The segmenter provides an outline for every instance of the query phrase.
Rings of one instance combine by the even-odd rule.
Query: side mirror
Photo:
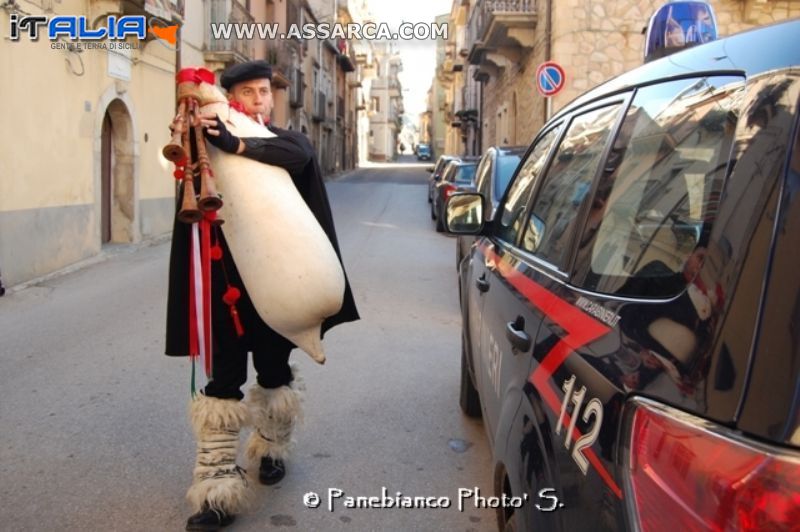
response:
[[[483,228],[485,222],[483,209],[484,199],[482,195],[477,193],[455,193],[446,200],[445,207],[445,226],[447,231],[453,234],[474,235],[479,233]]]
[[[431,167],[426,168],[426,171],[432,173],[435,171],[435,167],[433,166],[429,166]]]

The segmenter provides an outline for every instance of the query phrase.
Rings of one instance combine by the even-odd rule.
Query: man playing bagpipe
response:
[[[232,224],[218,225],[212,216],[200,223],[182,223],[176,216],[170,259],[166,354],[172,356],[194,355],[205,346],[210,346],[209,381],[201,392],[192,394],[191,421],[197,441],[197,457],[193,483],[187,495],[195,513],[188,520],[186,530],[216,530],[232,522],[235,514],[243,510],[247,496],[247,479],[236,463],[240,429],[251,424],[253,431],[245,445],[246,456],[259,465],[259,482],[269,485],[279,482],[285,473],[292,432],[301,412],[300,388],[295,369],[289,365],[289,354],[297,344],[265,323],[263,306],[251,299],[252,286],[248,286],[243,263],[244,254],[237,256]],[[197,111],[196,118],[212,148],[212,160],[232,161],[231,154],[285,170],[332,247],[331,256],[340,270],[344,288],[339,311],[327,316],[315,332],[316,340],[330,327],[359,318],[351,290],[344,273],[330,207],[314,148],[303,134],[274,127],[269,120],[273,105],[270,65],[262,60],[230,66],[222,75],[219,82],[227,91],[231,112],[240,111],[275,135],[268,138],[235,136],[219,112]],[[203,279],[200,272],[207,275],[205,290],[210,302],[210,318],[195,320],[197,305],[203,305],[195,281]],[[247,379],[247,352],[251,352],[258,379],[245,396],[241,390]],[[284,227],[267,227],[268,231],[281,232],[284,239],[294,239],[293,219],[286,219]],[[175,177],[196,175],[185,157]],[[205,270],[195,258],[202,255],[196,248],[203,248],[209,265]],[[192,149],[188,161],[204,159]],[[220,201],[230,202],[226,191]],[[275,257],[281,257],[281,250],[274,250]],[[201,225],[200,239],[195,231]],[[260,238],[253,246],[262,246]],[[231,209],[238,208],[231,199]],[[261,176],[245,176],[257,180]]]

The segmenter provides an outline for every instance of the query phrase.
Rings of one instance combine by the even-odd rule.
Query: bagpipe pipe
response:
[[[176,165],[175,177],[180,180],[183,198],[181,208],[177,216],[179,220],[185,223],[195,223],[201,221],[204,212],[217,212],[222,206],[223,202],[216,189],[212,174],[208,152],[199,114],[200,104],[196,96],[197,83],[208,82],[214,83],[214,74],[204,69],[183,69],[178,74],[178,103],[177,112],[172,124],[172,138],[162,151],[165,158]],[[199,198],[195,196],[194,177],[199,171],[200,191]],[[223,220],[215,218],[214,223],[221,224]],[[192,155],[196,154],[196,162],[192,161]]]
[[[189,283],[190,355],[202,358],[209,377],[211,368],[211,260],[221,260],[219,237],[223,236],[242,282],[256,311],[265,324],[303,350],[319,363],[324,363],[325,357],[321,342],[321,326],[325,319],[338,313],[343,305],[345,286],[344,270],[332,244],[285,169],[239,155],[226,153],[205,142],[201,114],[219,116],[231,133],[241,138],[273,138],[277,135],[231,105],[216,85],[214,74],[204,68],[187,68],[177,74],[177,112],[172,124],[172,137],[163,150],[164,157],[173,162],[183,197],[177,215],[179,220],[191,225]],[[228,285],[224,291],[223,301],[228,305],[238,333],[243,333],[236,309],[241,287]],[[199,194],[196,198],[195,178],[199,180]]]

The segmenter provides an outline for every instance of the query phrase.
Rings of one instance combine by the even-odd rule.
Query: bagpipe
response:
[[[339,312],[343,304],[345,281],[342,265],[328,237],[298,191],[286,170],[238,155],[226,153],[206,144],[200,114],[217,114],[232,133],[241,138],[272,138],[275,134],[232,106],[215,83],[214,73],[202,68],[187,68],[177,74],[177,112],[172,124],[172,138],[163,150],[164,157],[176,164],[174,173],[183,196],[177,216],[180,221],[191,225],[189,284],[189,340],[190,356],[202,358],[207,376],[211,377],[211,260],[221,260],[221,248],[211,240],[213,232],[222,232],[245,288],[260,318],[270,327],[307,353],[318,363],[324,363],[325,357],[321,342],[321,325],[326,318]],[[238,334],[244,334],[235,305],[241,293],[238,287],[227,286],[223,299],[228,306]],[[199,195],[194,183],[199,180]]]

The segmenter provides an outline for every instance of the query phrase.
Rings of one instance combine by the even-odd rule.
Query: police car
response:
[[[497,509],[500,530],[796,530],[800,523],[800,139],[798,132],[800,89],[800,21],[796,20],[712,41],[648,63],[584,94],[549,120],[526,151],[491,223],[485,221],[485,199],[478,193],[457,193],[447,200],[447,231],[479,237],[459,268],[463,331],[461,405],[466,415],[482,416],[492,448],[496,496],[521,497],[526,503]]]

